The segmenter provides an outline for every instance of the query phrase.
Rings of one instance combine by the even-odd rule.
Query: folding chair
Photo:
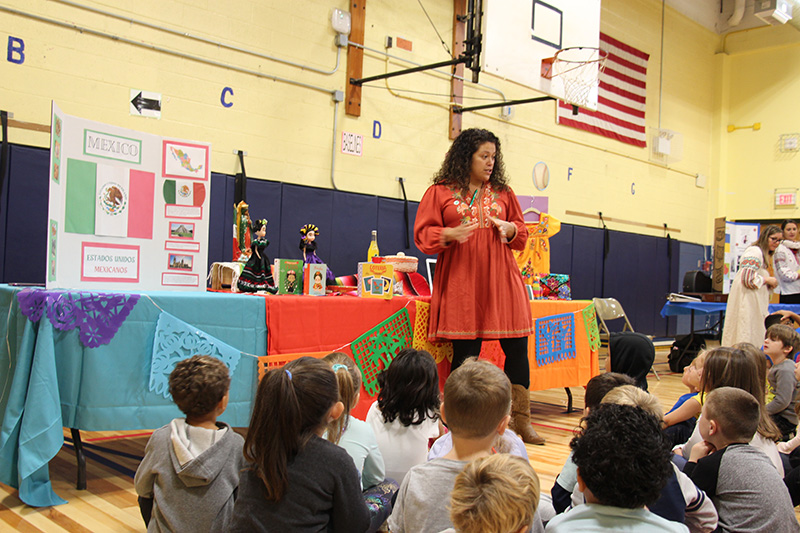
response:
[[[627,331],[634,332],[633,328],[619,301],[613,298],[593,298],[595,309],[599,324],[600,336],[601,340],[605,339],[607,343],[609,356],[610,358],[610,331],[605,321],[609,321],[622,318],[625,323],[622,330],[623,332]],[[651,370],[659,381],[661,379],[652,365]]]

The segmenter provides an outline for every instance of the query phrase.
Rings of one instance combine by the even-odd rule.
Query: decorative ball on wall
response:
[[[538,190],[542,191],[546,189],[549,183],[550,176],[549,175],[549,169],[546,163],[542,162],[539,162],[534,165],[533,172],[533,182],[535,186]]]

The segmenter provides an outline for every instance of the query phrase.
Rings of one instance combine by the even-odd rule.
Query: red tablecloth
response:
[[[275,357],[284,356],[289,360],[302,353],[320,357],[337,349],[350,353],[349,344],[360,336],[404,307],[408,310],[411,324],[415,325],[416,301],[429,302],[429,297],[414,298],[398,297],[388,300],[361,298],[347,295],[318,297],[281,295],[283,296],[265,296],[268,345],[268,354]],[[535,334],[529,338],[529,357],[531,372],[531,390],[582,386],[599,373],[598,353],[590,349],[581,312],[591,301],[559,301],[537,300],[530,302],[534,321],[538,318],[567,313],[575,313],[576,357],[540,366],[536,364],[536,351]],[[485,342],[481,357],[489,359],[502,366],[503,355],[498,342]],[[362,399],[353,414],[362,419],[370,403],[374,400],[362,390]],[[441,385],[449,374],[450,362],[446,359],[438,364]]]

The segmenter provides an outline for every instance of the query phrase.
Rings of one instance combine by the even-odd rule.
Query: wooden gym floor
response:
[[[54,491],[70,503],[48,508],[32,508],[22,504],[15,489],[0,483],[0,530],[12,529],[23,532],[64,532],[145,531],[133,485],[133,477],[149,435],[150,431],[104,432],[82,432],[84,447],[87,453],[87,490],[80,491],[75,489],[76,473],[75,457],[70,445],[70,433],[65,430],[65,446],[50,463],[50,474]],[[574,413],[566,413],[567,398],[563,389],[554,389],[532,393],[533,418],[537,431],[548,439],[545,446],[527,446],[531,462],[540,477],[543,492],[548,493],[569,452],[569,441],[582,415],[584,392],[582,387],[572,388]],[[685,389],[680,380],[680,375],[670,373],[666,363],[667,348],[658,348],[655,367],[661,378],[659,382],[651,373],[648,377],[649,391],[659,397],[666,412]]]

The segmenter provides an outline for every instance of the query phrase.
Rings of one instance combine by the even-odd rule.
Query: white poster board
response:
[[[723,293],[727,294],[730,292],[731,284],[735,277],[739,269],[739,259],[746,249],[757,242],[759,235],[759,225],[752,223],[744,223],[726,222],[725,251],[723,282]]]
[[[208,209],[210,198],[210,144],[170,139],[66,115],[53,103],[52,109],[49,202],[47,288],[117,290],[172,290],[205,291],[208,235]]]

